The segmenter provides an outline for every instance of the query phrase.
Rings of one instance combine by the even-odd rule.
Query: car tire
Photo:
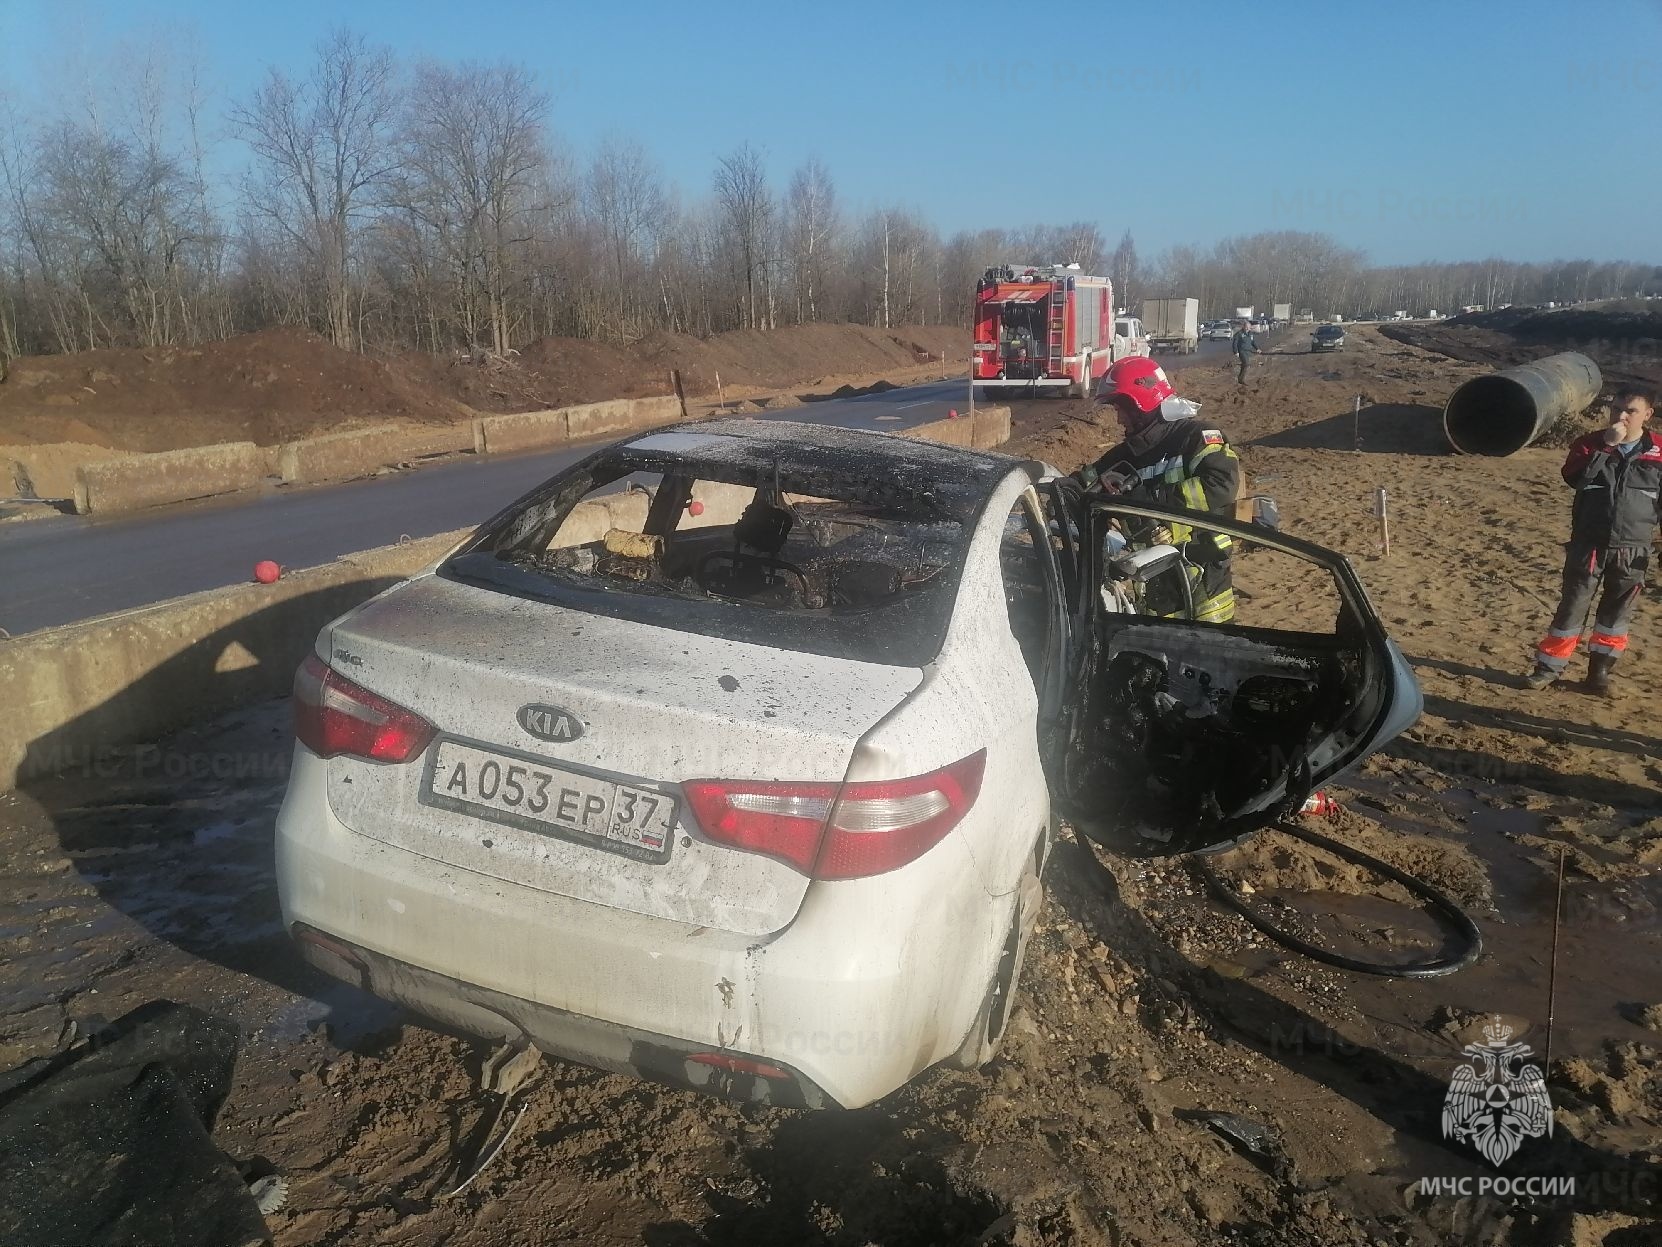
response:
[[[982,1068],[998,1055],[1011,1016],[1028,945],[1044,900],[1041,876],[1056,836],[1057,824],[1053,814],[1043,835],[1037,841],[1018,886],[1011,926],[983,1001],[959,1050],[945,1062],[958,1069],[971,1070]]]

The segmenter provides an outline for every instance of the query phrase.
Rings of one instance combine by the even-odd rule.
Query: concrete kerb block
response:
[[[611,509],[604,500],[590,500],[577,503],[567,515],[549,544],[549,548],[569,548],[602,540],[607,530],[614,526]]]
[[[424,456],[460,453],[472,448],[476,437],[472,425],[414,428],[408,425],[386,424],[295,441],[282,446],[278,458],[278,475],[286,484],[353,479]]]
[[[681,417],[679,400],[672,396],[654,398],[610,400],[566,409],[568,430],[573,441],[607,433],[654,427],[678,422]]]
[[[938,420],[917,426],[908,432],[911,437],[959,447],[972,448],[974,443],[974,421],[967,418]]]
[[[476,452],[483,454],[493,454],[557,446],[570,440],[566,408],[538,411],[483,418],[477,421]]]
[[[1011,435],[1011,408],[1003,405],[977,407],[972,422],[972,446],[976,449],[992,449],[1008,441]]]
[[[256,488],[267,475],[270,453],[251,442],[234,442],[83,464],[77,471],[74,505],[78,513],[123,511]]]

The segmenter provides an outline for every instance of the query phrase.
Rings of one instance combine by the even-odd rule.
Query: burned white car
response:
[[[994,1055],[1011,1008],[1057,814],[1142,853],[1185,852],[1230,842],[1281,816],[1413,721],[1420,694],[1347,564],[1328,551],[1245,524],[1088,498],[1037,463],[895,437],[779,422],[715,421],[649,433],[597,452],[500,512],[446,559],[328,625],[296,681],[296,761],[276,832],[283,921],[314,965],[446,1024],[601,1067],[777,1104],[863,1106],[940,1061],[973,1068]],[[1183,535],[1212,527],[1250,545],[1236,556],[1237,620],[1205,625],[1182,618]]]

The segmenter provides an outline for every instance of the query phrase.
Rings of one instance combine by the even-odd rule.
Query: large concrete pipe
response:
[[[1444,430],[1449,444],[1458,452],[1505,457],[1525,447],[1564,414],[1582,411],[1596,399],[1603,385],[1600,370],[1590,358],[1577,352],[1563,352],[1466,382],[1455,390],[1444,407]]]

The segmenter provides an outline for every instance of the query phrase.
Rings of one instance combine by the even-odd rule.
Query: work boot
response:
[[[1525,686],[1531,689],[1541,689],[1555,682],[1559,678],[1560,672],[1538,662],[1533,671],[1525,677]]]
[[[1607,698],[1612,697],[1611,676],[1616,660],[1612,655],[1596,654],[1591,657],[1588,674],[1585,683],[1585,690],[1592,695]]]

